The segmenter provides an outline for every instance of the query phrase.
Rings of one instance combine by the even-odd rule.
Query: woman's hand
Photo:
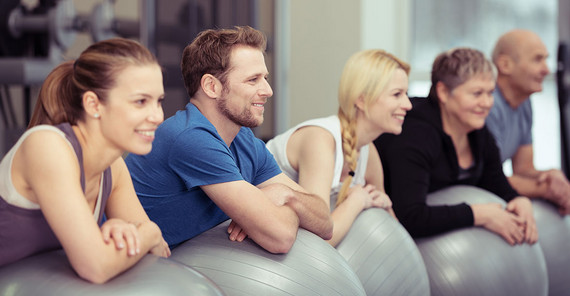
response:
[[[126,247],[127,254],[130,256],[133,256],[140,253],[140,236],[138,232],[137,225],[123,221],[123,220],[114,218],[106,221],[101,227],[101,231],[103,238],[104,242],[108,244],[113,241],[115,245],[117,250],[121,250]]]
[[[229,225],[227,231],[229,235],[229,239],[233,241],[235,241],[242,242],[247,236],[247,235],[243,229],[237,223],[232,220]]]
[[[538,234],[533,212],[532,205],[531,201],[525,197],[519,196],[512,200],[507,204],[506,210],[520,217],[523,221],[521,225],[524,230],[524,241],[530,244],[536,243],[538,239]]]
[[[154,255],[166,258],[170,256],[171,255],[171,251],[167,243],[164,239],[161,239],[161,242],[157,245],[151,249],[150,249],[149,253],[154,254]]]
[[[501,204],[494,203],[490,203],[486,204],[479,204],[471,205],[474,217],[475,226],[481,226],[503,237],[510,245],[521,244],[525,241],[526,237],[525,236],[524,218],[503,209]]]

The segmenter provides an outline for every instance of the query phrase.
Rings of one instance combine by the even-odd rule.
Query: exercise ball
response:
[[[136,265],[104,284],[92,284],[80,278],[73,270],[64,252],[60,250],[29,257],[0,268],[0,295],[20,296],[36,295],[81,296],[95,296],[104,295],[108,296],[181,295],[214,296],[224,295],[220,289],[214,283],[198,272],[179,263],[152,255],[145,256]]]
[[[464,296],[473,295],[525,295],[534,296],[547,295],[548,289],[548,283],[545,260],[539,243],[532,245],[527,244],[511,246],[500,236],[481,227],[467,227],[427,238],[415,239],[423,258],[428,272],[432,296],[443,295],[460,295]],[[427,201],[428,205],[450,205],[464,202],[468,204],[489,203],[499,203],[505,206],[505,202],[492,193],[476,187],[460,185],[447,188],[428,194]]]
[[[429,281],[427,271],[420,253],[414,241],[409,234],[398,221],[388,214],[384,209],[370,208],[360,213],[345,237],[337,246],[339,253],[344,257],[360,279],[363,285],[367,295],[403,295],[407,296],[420,295],[429,295]]]
[[[287,254],[273,254],[263,249],[249,238],[241,242],[230,241],[227,232],[229,220],[183,243],[173,250],[171,258],[191,267],[202,273],[215,282],[229,296],[244,295],[321,295],[325,296],[340,295],[365,295],[363,287],[355,273],[341,255],[331,246],[319,237],[312,233],[303,229],[299,229],[295,243]]]
[[[558,211],[557,207],[551,203],[543,200],[539,200],[533,199],[533,205],[534,213],[539,235],[539,242],[545,258],[549,284],[548,295],[553,296],[570,295],[570,216],[561,216]]]

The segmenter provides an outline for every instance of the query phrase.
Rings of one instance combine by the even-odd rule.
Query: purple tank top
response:
[[[61,245],[45,219],[40,209],[35,210],[22,208],[9,204],[2,198],[0,198],[0,266],[7,264],[32,255],[42,252],[61,248]],[[78,140],[69,123],[63,123],[56,126],[65,133],[67,139],[71,144],[74,149],[77,156],[80,167],[80,178],[82,188],[85,192],[85,178],[83,164],[82,150]],[[101,208],[97,222],[101,225],[103,219],[103,215],[107,200],[111,191],[111,171],[108,167],[104,173],[101,199]]]

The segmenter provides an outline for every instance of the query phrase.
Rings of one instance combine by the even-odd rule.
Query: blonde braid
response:
[[[356,130],[356,120],[351,120],[339,109],[338,115],[341,125],[342,144],[344,159],[345,162],[349,164],[349,176],[345,179],[337,197],[337,201],[335,206],[337,206],[341,203],[346,199],[348,190],[353,179],[354,173],[356,169],[358,157],[358,152],[356,148],[357,139]]]

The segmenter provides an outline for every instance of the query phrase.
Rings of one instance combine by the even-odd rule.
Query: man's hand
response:
[[[229,239],[232,241],[242,242],[247,236],[246,232],[236,222],[232,220],[229,225],[227,231],[229,235]]]
[[[532,204],[528,198],[524,197],[516,197],[507,204],[506,210],[516,215],[521,218],[523,222],[522,226],[524,227],[524,238],[526,243],[532,244],[536,243],[538,239],[538,234],[536,224],[533,213]]]
[[[570,183],[563,173],[559,170],[552,169],[541,173],[536,180],[540,183],[545,183],[547,186],[547,192],[545,198],[555,203],[559,208],[559,212],[563,215],[570,214]]]

